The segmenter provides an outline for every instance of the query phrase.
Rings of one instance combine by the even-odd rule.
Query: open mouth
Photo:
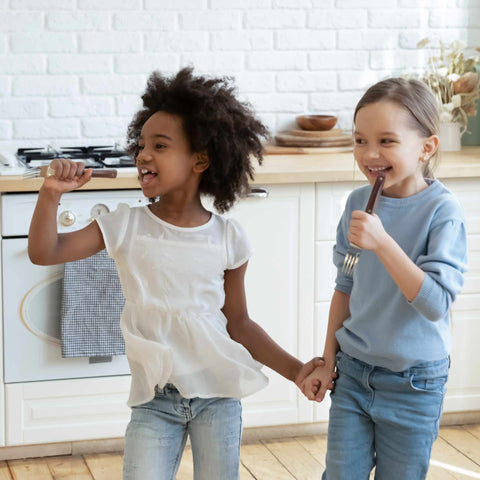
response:
[[[373,175],[377,175],[384,174],[390,170],[391,170],[392,167],[388,166],[380,166],[376,167],[367,167],[369,172]]]
[[[140,168],[140,180],[143,185],[150,183],[157,175],[158,174],[154,172],[144,168]]]

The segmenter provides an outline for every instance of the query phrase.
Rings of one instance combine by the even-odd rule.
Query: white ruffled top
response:
[[[265,387],[269,380],[261,371],[262,365],[253,359],[245,347],[231,339],[226,328],[227,320],[221,310],[225,302],[224,275],[225,270],[238,268],[251,257],[251,248],[244,231],[236,221],[213,214],[206,224],[191,228],[173,226],[154,215],[147,206],[133,208],[121,203],[115,211],[97,218],[109,255],[115,260],[126,301],[120,322],[132,376],[128,406],[140,405],[153,399],[155,386],[173,383],[185,398],[235,397],[240,399]]]

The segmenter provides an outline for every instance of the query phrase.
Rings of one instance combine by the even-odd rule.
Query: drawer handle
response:
[[[264,188],[252,188],[248,194],[247,195],[248,198],[266,198],[270,195],[268,189]]]

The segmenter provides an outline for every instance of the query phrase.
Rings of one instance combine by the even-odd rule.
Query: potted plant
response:
[[[466,47],[465,43],[459,40],[453,41],[448,47],[440,40],[436,41],[429,38],[424,38],[417,44],[417,48],[428,48],[428,64],[426,70],[420,77],[430,88],[437,99],[440,117],[440,150],[461,150],[461,137],[467,129],[468,117],[474,117],[477,113],[477,101],[480,97],[480,78],[476,68],[479,63],[479,57],[466,57],[463,52]]]

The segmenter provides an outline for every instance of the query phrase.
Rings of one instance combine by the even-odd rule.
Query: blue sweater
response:
[[[381,195],[376,211],[386,231],[426,275],[420,291],[413,302],[409,303],[373,251],[363,250],[352,278],[342,274],[341,269],[349,242],[347,238],[352,211],[365,209],[371,190],[370,185],[358,188],[351,193],[337,228],[336,244],[334,248],[334,262],[337,267],[336,289],[350,295],[350,316],[336,334],[341,350],[366,363],[396,371],[402,371],[427,361],[439,360],[448,356],[450,351],[449,308],[463,285],[463,273],[466,269],[466,233],[463,213],[460,204],[450,191],[438,180],[427,180],[429,186],[418,194],[405,198],[392,198]]]

